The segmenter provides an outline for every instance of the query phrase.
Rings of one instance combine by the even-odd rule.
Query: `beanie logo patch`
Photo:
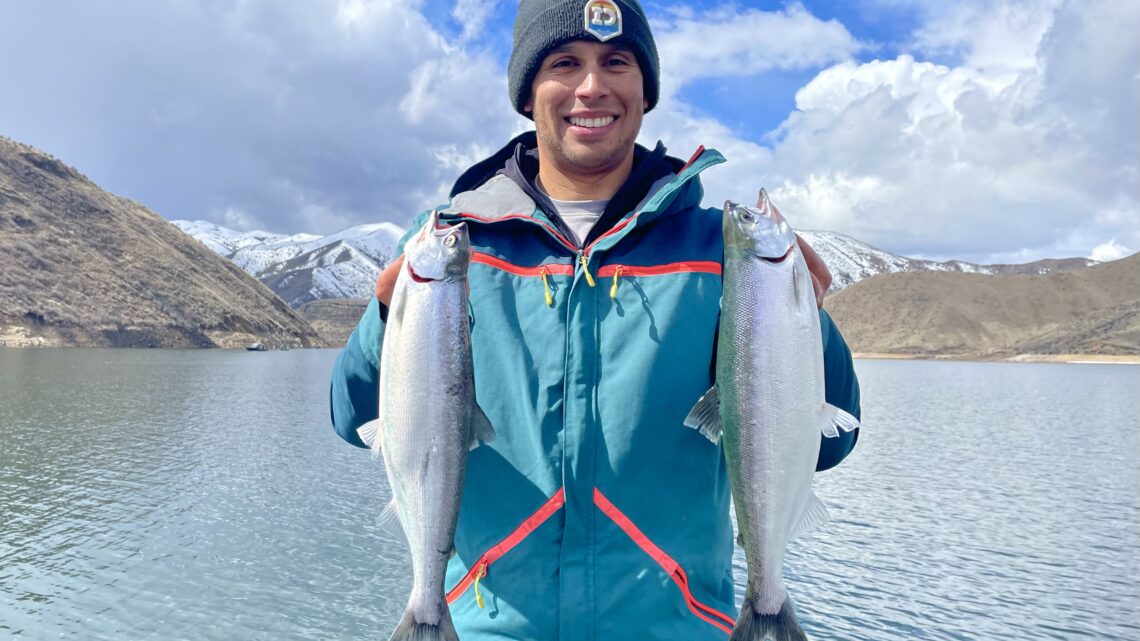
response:
[[[622,34],[622,19],[620,7],[611,0],[590,0],[585,4],[584,15],[584,26],[586,31],[596,37],[599,41],[604,42]]]

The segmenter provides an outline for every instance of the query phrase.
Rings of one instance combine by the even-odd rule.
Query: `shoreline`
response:
[[[1071,354],[1026,354],[1004,355],[968,354],[924,354],[869,352],[852,352],[853,359],[871,360],[927,360],[950,361],[992,362],[1041,363],[1096,364],[1140,365],[1140,355]]]

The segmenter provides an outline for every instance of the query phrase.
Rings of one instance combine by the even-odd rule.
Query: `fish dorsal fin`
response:
[[[382,433],[382,427],[380,419],[375,419],[366,423],[357,430],[357,433],[363,443],[371,449],[373,461],[379,457],[381,451]]]
[[[475,449],[482,443],[490,442],[494,440],[496,435],[493,427],[489,419],[478,403],[474,403],[472,414],[472,441],[469,449]]]
[[[861,426],[859,420],[849,413],[833,405],[825,403],[821,412],[820,425],[820,430],[825,437],[832,438],[839,436],[839,430],[849,432]]]
[[[789,541],[793,540],[817,526],[829,522],[831,517],[826,507],[814,492],[812,491],[809,496],[799,519],[796,524],[790,532]]]
[[[697,430],[711,442],[715,444],[719,443],[722,432],[722,424],[719,406],[720,406],[718,391],[714,384],[697,402],[684,420],[684,425]]]

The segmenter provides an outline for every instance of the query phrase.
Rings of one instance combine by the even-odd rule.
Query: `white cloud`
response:
[[[926,21],[914,34],[912,46],[925,55],[939,56],[951,52],[961,53],[964,66],[993,72],[1030,68],[1036,65],[1038,46],[1046,32],[1052,26],[1055,13],[1063,0],[978,0],[971,2],[947,2],[928,0],[917,2],[926,12]]]
[[[20,99],[0,101],[0,119],[7,135],[44,148],[78,167],[104,187],[142,201],[169,219],[220,216],[229,208],[274,231],[335,232],[346,224],[387,219],[402,223],[447,191],[440,186],[455,174],[435,161],[435,144],[495,145],[512,132],[516,120],[507,106],[504,73],[482,53],[454,47],[421,13],[419,3],[382,0],[316,0],[300,4],[261,0],[189,3],[178,0],[124,0],[108,5],[78,5],[67,12],[46,12],[34,4],[0,4],[0,23],[26,26],[6,36],[5,47],[38,53],[30,57],[0,56],[0,71]]]
[[[469,42],[482,35],[486,24],[496,8],[499,0],[456,0],[451,16],[464,27],[461,36],[462,42]]]
[[[1089,257],[1095,260],[1105,262],[1123,258],[1132,254],[1132,250],[1120,244],[1113,238],[1106,242],[1098,245],[1092,249]]]
[[[763,183],[795,225],[839,229],[887,249],[919,255],[986,260],[1011,254],[1030,259],[1054,255],[1086,255],[1106,237],[1116,237],[1123,246],[1140,246],[1140,146],[1139,120],[1140,16],[1116,2],[1014,3],[985,2],[948,12],[953,17],[932,21],[918,35],[932,45],[936,25],[961,24],[943,34],[945,42],[962,47],[964,64],[954,67],[919,61],[908,55],[862,63],[844,61],[823,71],[796,94],[797,108],[775,133],[768,154],[677,106],[668,115],[686,124],[655,125],[658,131],[702,132],[709,146],[720,147],[731,163],[708,174],[706,203],[717,204],[726,195],[747,199]],[[986,15],[997,17],[998,27],[971,30]]]
[[[650,7],[662,63],[662,99],[643,125],[642,142],[665,141],[674,155],[686,157],[700,144],[721,149],[730,163],[705,173],[706,203],[752,199],[764,185],[796,226],[842,230],[890,250],[937,257],[987,258],[1093,254],[1140,247],[1140,37],[1140,10],[1131,2],[1046,0],[871,0],[919,7],[925,21],[909,41],[908,55],[859,63],[853,57],[878,50],[837,22],[820,20],[798,3],[772,12],[726,7],[699,14],[693,9]],[[18,60],[0,56],[0,73],[15,90],[0,103],[4,133],[37,145],[75,165],[104,186],[146,203],[167,217],[195,219],[209,212],[229,227],[329,233],[351,224],[385,219],[403,224],[415,211],[440,202],[458,172],[530,125],[508,107],[501,52],[487,46],[488,25],[499,0],[443,0],[464,33],[451,38],[427,19],[422,1],[315,0],[311,2],[123,0],[48,13],[31,3],[0,3],[0,22],[24,25],[6,36],[6,47],[38,54]],[[678,90],[699,80],[720,80],[727,90],[771,72],[823,70],[796,94],[796,110],[767,137],[745,138],[710,106],[687,104]]]
[[[228,207],[220,215],[221,221],[221,225],[238,231],[252,231],[259,228],[259,221],[247,212],[233,207]]]
[[[839,22],[819,20],[798,3],[792,3],[783,10],[774,12],[726,7],[697,15],[691,8],[674,7],[661,19],[652,21],[660,58],[662,94],[669,95],[691,80],[705,77],[748,76],[774,69],[794,69],[817,68],[849,57],[864,47]]]

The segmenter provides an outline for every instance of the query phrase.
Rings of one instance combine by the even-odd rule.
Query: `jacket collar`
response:
[[[538,169],[536,132],[529,131],[514,138],[491,156],[470,167],[457,180],[451,191],[451,204],[444,212],[475,214],[486,220],[523,217],[533,218],[569,237],[569,233],[547,196],[533,186]],[[667,155],[664,145],[659,141],[653,151],[636,144],[633,170],[629,178],[614,196],[584,243],[588,247],[608,238],[624,236],[621,229],[637,227],[630,222],[646,223],[669,210],[676,199],[683,196],[685,205],[699,205],[703,191],[696,177],[706,167],[725,161],[718,151],[701,149],[688,163]]]

